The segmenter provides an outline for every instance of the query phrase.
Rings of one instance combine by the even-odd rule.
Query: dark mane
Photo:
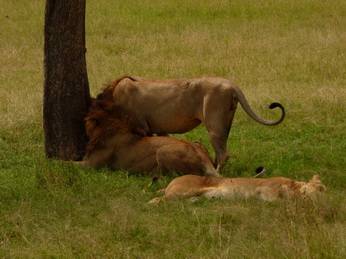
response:
[[[85,119],[85,124],[87,135],[89,139],[86,149],[87,154],[94,150],[97,146],[102,145],[111,137],[128,133],[132,134],[134,138],[145,136],[145,132],[138,128],[135,124],[133,120],[126,113],[121,107],[107,100],[100,100],[94,99],[87,115]]]
[[[129,76],[126,76],[119,78],[115,80],[110,83],[103,89],[102,93],[98,94],[97,99],[100,100],[107,100],[112,101],[113,93],[115,89],[121,80],[126,79],[126,78],[131,80],[133,81],[137,81],[139,80],[134,77]]]

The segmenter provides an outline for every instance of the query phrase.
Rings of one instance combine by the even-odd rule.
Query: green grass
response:
[[[344,0],[324,1],[317,0],[203,1],[198,0],[184,1],[133,0],[121,1],[92,0],[87,3],[86,31],[88,73],[92,95],[96,95],[105,83],[124,75],[138,75],[149,78],[182,78],[204,75],[215,75],[229,78],[241,87],[255,111],[269,119],[276,119],[279,115],[266,109],[273,100],[282,103],[287,111],[287,117],[281,125],[274,127],[261,126],[249,118],[239,106],[228,142],[231,158],[223,172],[224,176],[252,176],[257,166],[265,165],[269,172],[263,177],[284,176],[306,181],[317,173],[328,187],[326,195],[316,203],[269,203],[251,199],[246,201],[202,200],[194,203],[184,200],[169,201],[153,206],[146,203],[156,195],[154,191],[167,185],[171,178],[163,177],[149,188],[150,177],[120,171],[79,169],[61,161],[45,159],[42,126],[43,46],[44,1],[0,0],[0,258],[37,258],[54,257],[63,258],[106,257],[123,258],[134,257],[149,258],[346,258],[345,158],[346,144],[345,135],[346,81],[345,26],[346,4]],[[201,126],[191,132],[176,137],[202,142],[212,151],[205,128]]]

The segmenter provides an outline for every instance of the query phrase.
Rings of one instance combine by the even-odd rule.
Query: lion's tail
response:
[[[270,104],[269,109],[280,108],[282,112],[280,119],[276,121],[272,121],[266,120],[260,117],[253,111],[248,102],[245,96],[241,90],[237,87],[233,85],[233,88],[237,98],[242,107],[249,116],[256,121],[264,125],[271,126],[277,125],[281,123],[284,119],[286,114],[284,107],[279,103],[273,102],[275,103]]]
[[[263,166],[259,166],[261,167],[256,168],[255,173],[256,171],[256,176],[255,174],[254,178],[260,177],[259,176],[266,172],[266,168]]]

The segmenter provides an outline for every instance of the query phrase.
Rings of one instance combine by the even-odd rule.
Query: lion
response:
[[[261,118],[252,110],[245,97],[242,91],[230,81],[224,78],[207,76],[189,79],[155,80],[147,80],[141,77],[127,76],[116,80],[108,85],[98,97],[98,99],[106,99],[114,102],[119,105],[129,113],[135,120],[136,125],[148,134],[167,135],[171,133],[178,134],[188,132],[203,123],[208,131],[210,140],[215,153],[215,157],[214,164],[218,172],[223,168],[224,164],[228,161],[229,157],[226,144],[238,102],[239,102],[247,114],[256,121],[265,125],[276,125],[282,122],[285,117],[285,109],[280,103],[273,103],[268,107],[272,109],[277,107],[281,109],[281,117],[276,121],[269,121]]]
[[[146,136],[145,132],[137,127],[129,116],[127,116],[120,106],[105,100],[94,100],[85,119],[86,127],[86,132],[90,142],[87,143],[85,160],[79,163],[85,167],[97,168],[100,167],[108,167],[115,170],[122,169],[155,175],[164,174],[168,174],[173,171],[179,174],[192,174],[205,175],[217,177],[221,176],[215,169],[211,158],[206,148],[201,143],[195,143],[168,137],[161,136],[153,137]]]
[[[229,199],[257,197],[259,199],[271,202],[291,198],[312,198],[317,194],[326,191],[326,187],[322,184],[317,175],[313,176],[312,180],[306,182],[302,182],[283,177],[274,177],[266,179],[260,178],[221,178],[193,175],[186,175],[173,179],[166,188],[158,192],[163,192],[165,196],[153,198],[149,203],[157,203],[164,199],[180,198],[192,198],[201,196],[208,198],[222,198]]]

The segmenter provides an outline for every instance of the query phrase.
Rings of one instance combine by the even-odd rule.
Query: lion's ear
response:
[[[314,175],[311,181],[318,183],[320,183],[321,182],[318,175]]]
[[[92,133],[94,130],[99,124],[98,120],[94,118],[93,118],[86,120],[85,127],[86,125],[86,133],[89,138],[91,138]]]
[[[104,95],[105,94],[101,93],[97,95],[96,100],[102,100],[104,97]]]

